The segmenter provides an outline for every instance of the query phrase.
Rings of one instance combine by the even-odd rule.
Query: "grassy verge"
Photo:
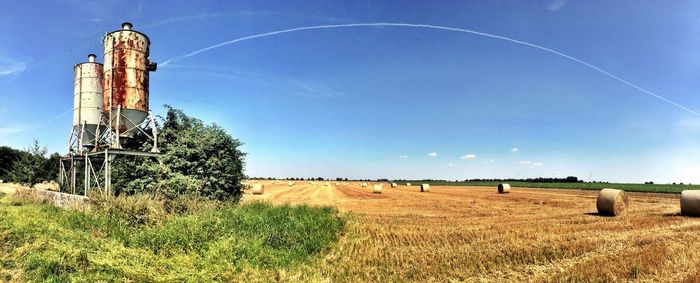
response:
[[[0,199],[0,281],[50,281],[57,282],[134,281],[138,282],[177,281],[205,282],[209,281],[276,280],[309,276],[309,266],[320,259],[316,255],[330,248],[343,228],[345,221],[335,209],[304,206],[274,206],[264,203],[233,205],[200,200],[187,200],[171,203],[154,200],[144,196],[99,200],[93,205],[80,209],[61,209],[32,200],[22,199],[21,196],[5,196]]]
[[[684,190],[695,190],[700,189],[700,185],[683,185],[661,184],[640,184],[618,183],[556,183],[534,182],[505,182],[514,187],[537,188],[575,189],[592,190],[598,190],[604,188],[613,188],[633,192],[645,192],[668,193],[679,193]],[[435,186],[490,186],[494,187],[503,182],[478,181],[480,182],[434,182],[408,181],[414,184],[428,183]]]

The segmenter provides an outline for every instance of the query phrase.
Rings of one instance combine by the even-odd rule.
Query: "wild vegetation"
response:
[[[293,278],[297,276],[310,276],[309,266],[318,261],[318,255],[329,249],[340,233],[345,221],[333,208],[321,207],[278,205],[256,202],[239,205],[195,197],[181,197],[168,201],[143,195],[102,198],[94,195],[91,205],[78,209],[60,209],[43,203],[42,199],[25,192],[12,196],[1,196],[0,203],[0,281],[99,282],[152,282],[156,281],[175,282],[239,281]]]

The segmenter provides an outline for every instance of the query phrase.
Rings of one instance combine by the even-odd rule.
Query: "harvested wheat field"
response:
[[[419,188],[402,186],[386,189],[380,194],[372,194],[372,187],[361,187],[356,183],[346,183],[336,186],[298,185],[291,187],[269,183],[263,195],[246,194],[244,200],[266,200],[275,204],[331,205],[351,215],[348,230],[321,262],[321,276],[334,281],[540,281],[625,281],[629,280],[677,282],[700,282],[700,219],[680,217],[679,196],[667,194],[629,193],[630,206],[625,216],[609,217],[598,215],[596,207],[597,191],[515,188],[508,194],[498,194],[496,187],[431,187],[430,192],[421,193]]]

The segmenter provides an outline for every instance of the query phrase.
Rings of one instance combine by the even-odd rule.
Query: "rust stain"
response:
[[[116,110],[120,105],[123,110],[132,110],[148,112],[149,108],[149,74],[148,65],[149,47],[150,43],[148,38],[144,35],[138,32],[131,30],[119,30],[106,35],[104,41],[104,56],[105,60],[104,75],[103,103],[105,111],[112,110]],[[110,93],[112,97],[111,101],[112,109],[110,109]],[[119,129],[121,133],[127,129]],[[123,125],[127,123],[120,123]]]

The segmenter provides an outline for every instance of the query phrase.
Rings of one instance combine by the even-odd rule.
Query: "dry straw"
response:
[[[262,184],[253,184],[252,187],[252,193],[256,195],[260,195],[263,194],[264,190],[264,185]]]
[[[421,192],[429,192],[430,190],[430,185],[428,184],[421,184],[420,188],[421,190]]]
[[[681,214],[687,216],[700,216],[700,190],[684,190],[681,194],[680,204],[681,208]]]
[[[616,216],[625,214],[627,210],[629,204],[629,200],[627,196],[624,191],[615,189],[605,188],[600,191],[597,200],[596,204],[599,214],[603,215]]]
[[[377,194],[381,194],[382,193],[383,185],[381,184],[375,184],[373,187],[373,193]]]
[[[499,184],[497,190],[498,188],[498,193],[501,194],[509,193],[511,189],[511,186],[508,184]]]

